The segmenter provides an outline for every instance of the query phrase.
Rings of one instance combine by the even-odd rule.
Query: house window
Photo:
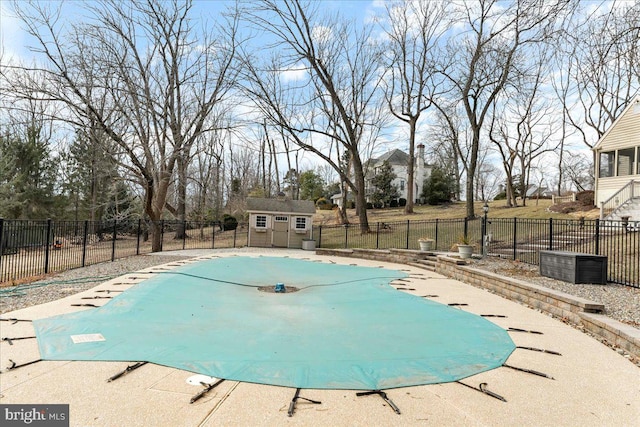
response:
[[[278,222],[288,222],[288,217],[286,216],[275,216],[275,221]]]
[[[634,174],[635,156],[635,148],[624,149],[618,150],[617,172],[617,176],[625,176]]]
[[[267,223],[267,219],[266,215],[256,215],[256,219],[255,226],[257,228],[266,228]]]
[[[306,218],[304,217],[296,217],[295,225],[295,229],[298,230],[305,230],[306,228]]]
[[[404,191],[405,187],[405,182],[406,181],[402,180],[400,182],[400,191]]]
[[[603,178],[604,177],[610,177],[614,176],[615,156],[615,151],[611,151],[609,152],[604,152],[600,153],[599,166],[599,177]]]

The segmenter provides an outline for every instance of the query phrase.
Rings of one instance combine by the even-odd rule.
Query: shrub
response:
[[[576,196],[576,201],[583,205],[588,206],[594,206],[594,191],[592,190],[588,190],[586,191],[582,191],[577,193]]]
[[[373,209],[373,204],[371,202],[367,202],[366,205],[366,209]]]
[[[398,206],[398,200],[393,199],[393,200],[390,201],[390,207],[393,208],[397,208]]]
[[[399,206],[402,207],[406,206],[407,202],[408,201],[404,198],[400,198],[399,201]]]
[[[316,202],[316,208],[320,210],[331,210],[334,206],[330,201],[323,197],[320,197]]]
[[[237,219],[233,216],[228,214],[224,214],[223,216],[222,223],[223,230],[235,230],[237,227],[238,223]]]

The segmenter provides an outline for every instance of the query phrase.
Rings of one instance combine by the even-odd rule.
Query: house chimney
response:
[[[418,162],[419,166],[422,162],[422,166],[424,163],[424,152],[425,148],[424,144],[421,144],[417,145],[418,152],[417,157]]]

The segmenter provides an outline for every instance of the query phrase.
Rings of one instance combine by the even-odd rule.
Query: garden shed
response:
[[[313,201],[305,200],[291,200],[284,198],[247,198],[247,211],[249,215],[249,224],[248,247],[267,247],[302,248],[303,240],[312,239],[312,225],[315,208]]]

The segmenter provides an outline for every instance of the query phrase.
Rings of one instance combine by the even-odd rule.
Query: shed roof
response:
[[[247,211],[252,212],[286,212],[304,214],[308,214],[310,215],[315,213],[315,206],[312,200],[292,200],[282,199],[260,198],[247,198]]]

